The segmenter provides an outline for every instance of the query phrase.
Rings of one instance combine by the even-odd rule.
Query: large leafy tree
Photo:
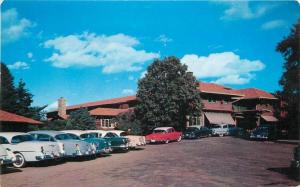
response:
[[[85,108],[81,108],[79,109],[74,111],[70,113],[70,115],[66,125],[66,129],[79,130],[91,130],[96,129],[95,117],[90,116],[89,111]]]
[[[15,111],[17,107],[17,97],[14,85],[14,79],[6,65],[3,63],[0,64],[1,65],[0,70],[1,68],[1,78],[0,82],[1,88],[0,92],[1,102],[1,109],[10,112],[15,112]]]
[[[127,111],[129,112],[122,113],[115,118],[114,117],[114,122],[118,123],[116,129],[126,131],[130,134],[135,135],[142,135],[143,132],[141,126],[140,121],[136,119],[135,113],[131,111]]]
[[[288,127],[290,137],[295,138],[299,138],[300,133],[299,132],[299,115],[300,117],[299,108],[299,95],[300,67],[299,63],[300,59],[300,20],[292,27],[290,34],[281,41],[277,46],[276,50],[281,53],[285,61],[283,68],[284,70],[283,74],[279,82],[282,87],[282,91],[278,92],[283,100],[287,103],[286,107],[287,115],[284,122]]]
[[[179,130],[184,130],[186,123],[186,116],[191,115],[200,115],[201,109],[201,100],[199,91],[197,89],[197,82],[194,76],[189,72],[187,72],[187,66],[180,63],[179,59],[175,57],[168,57],[162,60],[156,60],[149,66],[145,77],[140,80],[139,79],[137,97],[138,103],[136,107],[136,111],[137,118],[141,123],[145,131],[151,130],[155,127],[164,126],[172,126]]]

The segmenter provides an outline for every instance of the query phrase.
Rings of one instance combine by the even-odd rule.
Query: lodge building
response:
[[[194,125],[209,126],[216,124],[230,124],[249,129],[252,129],[261,124],[276,124],[278,120],[274,114],[274,109],[275,105],[278,101],[278,99],[268,92],[254,88],[250,88],[237,90],[212,83],[200,82],[198,87],[203,103],[203,112],[197,116],[187,116],[186,126]],[[125,112],[132,111],[137,103],[136,95],[117,98],[85,103],[71,106],[67,106],[63,97],[58,100],[58,109],[47,113],[48,120],[67,119],[69,114],[71,112],[80,108],[87,108],[91,115],[95,117],[97,129],[113,129],[117,125],[111,120],[115,117]]]

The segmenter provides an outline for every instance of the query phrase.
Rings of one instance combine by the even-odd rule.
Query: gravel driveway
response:
[[[259,142],[249,141],[228,137],[213,137],[196,140],[185,140],[178,143],[163,144],[157,145],[146,145],[143,150],[131,151],[127,153],[119,153],[91,160],[78,161],[78,160],[69,161],[57,164],[42,164],[42,166],[35,164],[22,169],[17,169],[9,168],[0,175],[2,187],[33,186],[111,186],[135,186],[139,187],[146,186],[192,186],[190,187],[200,186],[294,186],[300,183],[290,178],[286,175],[292,156],[292,152],[294,145],[283,144],[279,144],[271,142]]]

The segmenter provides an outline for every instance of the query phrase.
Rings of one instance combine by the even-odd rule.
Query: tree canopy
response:
[[[299,63],[300,59],[300,19],[298,21],[291,30],[290,34],[286,37],[280,42],[278,44],[276,50],[281,53],[285,61],[283,67],[284,71],[282,76],[279,82],[282,87],[282,89],[279,93],[282,99],[287,103],[286,107],[287,115],[284,121],[285,124],[289,126],[288,128],[290,137],[295,138],[299,138],[300,133],[299,132],[299,115],[300,117],[299,108],[299,95],[300,67]]]
[[[187,66],[180,63],[179,59],[175,57],[168,57],[162,60],[156,59],[148,68],[145,77],[139,80],[138,86],[137,97],[138,103],[136,107],[136,114],[137,118],[141,123],[145,131],[151,130],[155,127],[164,126],[172,126],[179,130],[183,130],[185,127],[187,119],[186,118],[187,115],[195,115],[199,116],[201,111],[201,100],[199,91],[197,89],[198,84],[194,76],[189,72],[187,72]]]
[[[142,135],[143,132],[141,126],[140,121],[136,119],[135,113],[130,111],[128,112],[122,113],[115,118],[114,117],[114,122],[118,123],[116,129],[119,130],[127,131],[129,134],[136,135]]]
[[[89,111],[85,108],[81,108],[79,109],[74,111],[70,113],[70,115],[66,125],[66,129],[75,130],[91,130],[96,129],[95,117],[90,116]]]

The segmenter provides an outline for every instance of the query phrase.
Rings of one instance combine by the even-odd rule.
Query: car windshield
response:
[[[120,136],[127,136],[127,133],[126,132],[122,132],[121,134],[120,132]]]
[[[16,135],[18,136],[14,136],[11,141],[13,143],[19,143],[29,141],[33,141],[34,140],[33,136],[29,135]]]
[[[73,139],[76,140],[80,140],[80,137],[74,134],[70,133],[67,134]]]
[[[199,129],[195,127],[190,127],[186,129],[186,133],[187,132],[197,131]]]
[[[167,131],[159,129],[156,129],[152,132],[155,133],[165,133]]]
[[[97,133],[84,133],[86,134],[81,134],[80,137],[83,138],[97,138]]]
[[[56,135],[55,138],[59,140],[68,140],[73,139],[67,134],[58,134],[60,135]]]
[[[221,128],[221,126],[219,125],[215,125],[210,128]]]
[[[5,138],[0,136],[0,144],[9,144],[8,140]]]

